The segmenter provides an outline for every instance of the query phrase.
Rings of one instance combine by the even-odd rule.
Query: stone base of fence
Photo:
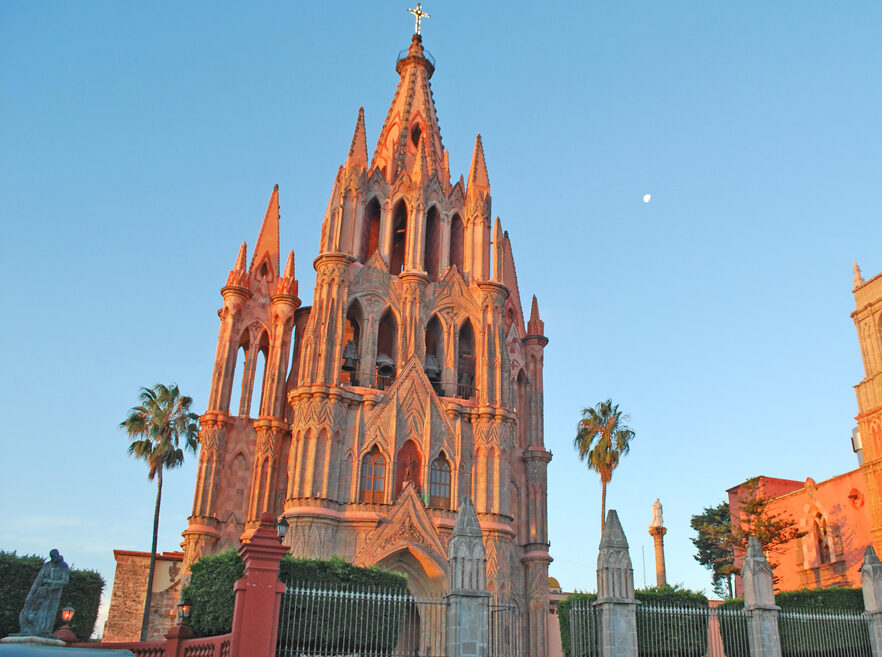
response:
[[[183,657],[187,655],[197,655],[201,657],[231,657],[231,634],[226,634],[213,637],[197,638],[192,638],[192,633],[187,626],[178,625],[172,628],[164,641],[138,642],[106,642],[90,643],[84,642],[68,644],[78,648],[129,650],[137,657]]]

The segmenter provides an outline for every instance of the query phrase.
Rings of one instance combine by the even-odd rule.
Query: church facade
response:
[[[468,179],[451,179],[447,152],[443,147],[430,82],[435,66],[417,34],[395,64],[399,81],[372,157],[368,156],[364,114],[359,110],[350,150],[336,174],[321,232],[312,307],[301,305],[292,250],[283,267],[279,243],[279,189],[275,187],[250,259],[244,243],[221,291],[220,326],[208,406],[201,418],[201,448],[192,514],[183,536],[183,571],[201,556],[238,545],[239,537],[265,512],[285,517],[290,527],[285,541],[294,556],[316,558],[338,555],[359,565],[378,565],[406,573],[413,593],[444,594],[448,567],[445,549],[462,499],[474,501],[487,553],[487,590],[516,604],[524,620],[524,644],[535,657],[546,654],[548,601],[547,466],[552,456],[543,443],[543,352],[547,343],[535,296],[525,321],[509,236],[492,217],[490,184],[480,135],[476,138]]]

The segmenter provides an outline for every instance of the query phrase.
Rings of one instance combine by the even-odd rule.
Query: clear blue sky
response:
[[[852,321],[851,262],[856,257],[868,277],[882,271],[880,81],[882,5],[877,2],[671,2],[545,3],[428,2],[423,42],[438,60],[432,86],[453,174],[466,173],[476,132],[482,133],[492,186],[493,208],[511,234],[523,299],[536,292],[549,338],[545,362],[545,436],[554,457],[548,474],[552,572],[566,588],[592,589],[599,532],[599,480],[576,459],[571,442],[580,407],[611,397],[631,414],[637,437],[609,487],[609,505],[620,510],[640,586],[642,545],[651,574],[650,504],[658,495],[664,503],[669,581],[709,590],[709,574],[693,561],[688,517],[723,499],[725,489],[755,474],[820,480],[856,466],[848,440],[857,408],[852,389],[863,373]],[[253,245],[273,183],[281,185],[282,249],[296,249],[301,295],[310,302],[320,225],[337,166],[346,158],[358,107],[365,106],[369,145],[374,144],[396,85],[395,56],[409,41],[413,23],[404,2],[276,3],[18,3],[0,2],[0,222],[0,269],[5,286],[0,399],[1,548],[44,554],[57,545],[71,563],[113,576],[112,548],[149,549],[154,489],[142,464],[126,456],[126,437],[116,428],[144,384],[176,381],[204,410],[215,348],[220,290],[242,239]],[[176,549],[192,503],[195,458],[166,479],[160,549]]]

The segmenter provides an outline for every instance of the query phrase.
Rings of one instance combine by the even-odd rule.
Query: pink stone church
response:
[[[513,601],[522,613],[525,651],[533,657],[546,655],[549,601],[546,469],[552,455],[543,444],[543,352],[547,342],[534,295],[526,322],[509,237],[491,211],[490,183],[480,136],[475,141],[468,179],[452,179],[430,84],[436,65],[417,34],[397,62],[398,83],[373,153],[369,158],[363,110],[359,110],[350,150],[335,175],[315,259],[316,280],[311,306],[301,305],[292,252],[282,261],[279,240],[279,188],[274,189],[253,250],[243,243],[224,287],[217,347],[207,409],[201,417],[201,448],[192,514],[184,533],[182,573],[200,556],[238,545],[240,535],[265,512],[285,517],[290,526],[285,542],[293,555],[312,558],[338,555],[359,565],[376,565],[406,573],[413,593],[440,595],[446,590],[446,547],[460,502],[467,496],[474,500],[487,552],[486,579],[489,592]],[[169,610],[156,610],[157,632]],[[108,628],[116,625],[112,603]]]

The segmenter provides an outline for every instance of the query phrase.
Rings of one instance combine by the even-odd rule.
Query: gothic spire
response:
[[[485,192],[489,193],[490,187],[481,136],[477,134],[468,181],[467,193],[472,194],[479,192]]]
[[[426,157],[426,140],[424,136],[420,141],[417,151],[413,168],[412,179],[417,186],[421,186],[427,182],[430,176],[429,168]]]
[[[532,300],[530,319],[529,318],[527,330],[529,335],[544,335],[544,323],[540,318],[537,299],[536,295],[533,295]]]
[[[865,283],[865,279],[863,277],[859,266],[856,260],[854,261],[853,270],[854,275],[853,282],[853,289],[857,288]]]
[[[295,278],[294,253],[292,249],[289,254],[283,274],[276,282],[275,294],[286,294],[292,296],[297,296],[298,290],[298,284]]]
[[[493,231],[493,248],[492,279],[501,283],[503,282],[503,252],[504,238],[500,218],[497,216],[495,220]]]
[[[286,278],[295,278],[295,273],[294,258],[295,258],[293,249],[291,250],[288,257],[285,268],[283,276]]]
[[[388,181],[393,182],[402,170],[411,172],[415,164],[417,151],[422,138],[426,137],[426,155],[429,165],[429,171],[443,171],[443,146],[432,93],[429,81],[434,71],[434,63],[430,54],[424,51],[421,37],[414,34],[409,50],[400,54],[396,67],[400,79],[378,140],[370,168],[379,167]]]
[[[346,169],[349,170],[353,168],[362,169],[366,169],[368,164],[367,157],[366,133],[365,129],[364,108],[360,107],[358,113],[356,125],[351,145],[346,162]]]
[[[276,184],[272,193],[265,216],[256,243],[249,272],[253,271],[255,267],[260,265],[268,257],[273,270],[273,276],[277,277],[280,271],[279,236],[279,221],[280,217],[279,210],[278,185]]]
[[[234,269],[234,271],[239,271],[243,272],[246,270],[247,252],[247,245],[245,241],[243,241],[239,251]]]

